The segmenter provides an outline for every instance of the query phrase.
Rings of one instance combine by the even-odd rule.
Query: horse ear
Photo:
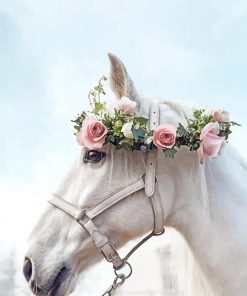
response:
[[[123,96],[129,97],[131,99],[137,101],[139,96],[135,88],[132,80],[129,76],[123,63],[118,57],[110,53],[108,55],[110,62],[111,67],[110,74],[110,87],[117,97],[119,99]]]

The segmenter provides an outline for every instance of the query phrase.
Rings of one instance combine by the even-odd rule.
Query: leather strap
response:
[[[156,172],[156,163],[158,150],[152,150],[148,151],[146,161],[145,187],[146,194],[150,199],[152,206],[154,217],[154,233],[158,234],[164,232],[164,227],[163,208],[157,187]],[[151,106],[150,119],[150,130],[155,130],[159,126],[160,122],[160,108],[159,104],[154,104]]]
[[[156,103],[154,103],[154,105],[153,103],[151,107],[150,118],[150,130],[154,130],[159,126],[160,116],[160,105]]]
[[[149,197],[153,195],[154,194],[155,186],[155,178],[156,178],[155,174],[156,170],[156,166],[157,150],[150,150],[152,151],[148,151],[146,162],[146,166],[145,185],[145,191],[147,196]],[[152,104],[151,108],[150,117],[150,130],[154,130],[159,126],[160,112],[160,108],[159,104]]]
[[[152,150],[147,152],[146,163],[145,185],[145,192],[148,197],[150,197],[154,194],[155,190],[156,182],[156,173],[155,175],[156,170],[156,166],[157,150]]]
[[[120,201],[126,197],[144,188],[145,186],[143,179],[143,177],[135,182],[129,185],[123,189],[116,193],[112,195],[110,195],[106,197],[101,201],[87,210],[86,211],[87,216],[91,219],[92,219],[100,214],[104,211]]]
[[[124,261],[120,256],[114,247],[105,235],[101,233],[101,232],[96,226],[92,220],[90,219],[85,215],[82,219],[78,220],[78,223],[86,229],[90,235],[93,240],[95,244],[101,251],[107,261],[112,263],[115,269],[119,269],[120,268],[124,265]]]
[[[154,233],[160,233],[163,231],[164,225],[164,218],[163,207],[159,193],[157,187],[156,173],[156,168],[157,150],[153,150],[148,152],[147,157],[146,165],[145,186],[145,190],[146,194],[149,198],[152,204],[153,213],[154,219]]]
[[[78,206],[74,205],[67,201],[53,194],[53,196],[48,202],[71,216],[77,220],[79,220],[86,214],[89,219],[93,219],[104,211],[120,201],[121,200],[130,195],[144,188],[145,187],[144,183],[143,178],[141,178],[119,191],[106,197],[101,201],[88,209],[82,209]]]
[[[121,200],[130,195],[144,188],[145,186],[143,179],[142,177],[128,186],[119,191],[104,198],[101,202],[96,204],[88,209],[82,209],[59,197],[53,194],[53,198],[49,200],[49,203],[55,206],[77,220],[78,223],[89,233],[93,240],[95,244],[101,251],[107,261],[112,263],[115,269],[121,268],[126,262],[120,257],[118,253],[114,247],[105,235],[97,228],[92,219],[94,218]]]
[[[77,220],[80,220],[84,214],[85,213],[85,209],[81,209],[81,208],[75,205],[74,205],[67,201],[53,194],[53,196],[48,202],[61,210]]]
[[[161,197],[160,199],[159,193],[157,188],[155,188],[155,192],[154,193],[150,198],[154,215],[154,228],[153,232],[156,234],[159,234],[164,232],[164,217],[163,206],[161,202]]]

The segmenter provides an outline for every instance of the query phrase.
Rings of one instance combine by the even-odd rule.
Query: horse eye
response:
[[[84,162],[87,162],[96,163],[102,160],[102,158],[104,158],[106,154],[104,152],[96,150],[89,150],[87,151],[86,152],[86,153],[84,157]]]

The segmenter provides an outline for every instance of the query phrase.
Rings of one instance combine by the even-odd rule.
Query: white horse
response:
[[[243,296],[247,294],[247,165],[231,145],[227,144],[222,155],[213,159],[207,158],[204,164],[200,164],[196,153],[183,148],[176,154],[175,159],[165,158],[161,150],[158,154],[158,158],[156,168],[157,182],[164,212],[164,221],[166,226],[172,227],[179,231],[187,242],[197,263],[214,295],[233,296]],[[68,215],[52,205],[48,205],[47,209],[40,218],[29,239],[29,245],[24,264],[24,275],[35,295],[63,296],[68,295],[73,291],[80,274],[93,264],[101,260],[102,256],[94,244],[87,231]],[[123,149],[117,150],[112,145],[106,145],[102,149],[107,155],[96,163],[89,162],[84,158],[88,149],[82,148],[79,156],[54,195],[84,208],[102,200],[106,195],[111,194],[130,184],[145,173],[145,154],[140,151],[131,152]],[[105,211],[95,218],[94,223],[111,241],[118,249],[132,239],[150,232],[153,228],[153,213],[144,190],[139,190]],[[111,86],[117,97],[127,96],[138,102],[140,114],[149,116],[150,104],[145,98],[139,96],[121,61],[113,55],[109,55],[111,64]],[[162,102],[160,109],[160,122],[175,124],[179,122],[185,124],[185,116],[191,113],[184,106],[170,102]]]

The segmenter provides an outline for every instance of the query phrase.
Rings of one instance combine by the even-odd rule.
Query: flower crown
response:
[[[186,128],[179,122],[178,127],[168,124],[163,124],[159,126],[154,130],[150,130],[149,125],[149,119],[144,117],[136,116],[137,104],[127,97],[123,97],[118,101],[117,105],[112,112],[107,110],[106,103],[101,101],[101,96],[106,94],[102,83],[108,79],[104,75],[95,87],[90,91],[88,96],[92,111],[88,112],[83,111],[76,119],[72,121],[76,130],[77,141],[79,145],[85,146],[90,149],[101,149],[105,144],[110,143],[114,145],[117,149],[123,148],[129,150],[142,150],[146,151],[156,149],[160,149],[164,151],[165,156],[173,158],[175,154],[181,146],[188,146],[191,151],[197,150],[200,161],[203,162],[206,155],[216,157],[222,150],[231,132],[230,127],[239,124],[229,120],[229,114],[227,111],[219,110],[209,113],[204,109],[194,110],[192,118],[188,118]]]

